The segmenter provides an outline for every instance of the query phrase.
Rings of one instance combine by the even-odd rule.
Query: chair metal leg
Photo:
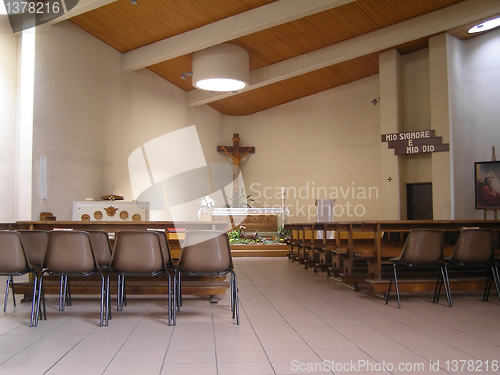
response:
[[[106,312],[105,325],[108,326],[108,321],[109,321],[111,317],[110,302],[110,274],[109,272],[107,276],[106,287]]]
[[[181,275],[182,274],[178,273],[177,284],[178,285],[177,292],[177,311],[180,311],[180,307],[182,306],[182,292],[181,279]]]
[[[172,313],[172,323],[175,327],[176,323],[176,315],[177,295],[177,272],[174,271],[174,283],[173,287],[172,308],[171,315]]]
[[[125,280],[125,276],[121,274],[117,274],[117,311],[123,311],[124,301]]]
[[[37,313],[35,317],[35,326],[37,326],[38,324],[39,313],[41,317],[40,306],[40,302],[41,296],[43,289],[42,280],[43,282],[43,273],[42,271],[38,280],[38,293],[36,297],[37,303],[36,301],[37,307]]]
[[[99,326],[102,327],[103,325],[103,320],[104,314],[103,316],[104,310],[104,306],[105,288],[105,280],[103,275],[101,273],[101,297],[100,316],[100,322]]]
[[[483,301],[488,301],[491,288],[493,282],[494,282],[499,300],[500,302],[500,285],[499,287],[500,277],[498,271],[498,266],[495,262],[495,264],[490,264],[490,267],[492,275],[491,278],[488,274],[488,277],[483,297]]]
[[[36,325],[37,327],[38,323],[39,316],[42,317],[42,306],[43,308],[43,319],[46,320],[46,313],[45,298],[44,294],[43,277],[43,271],[38,278],[38,282],[36,298],[36,310],[37,312],[35,316],[35,327]],[[40,305],[40,302],[42,302],[42,305]],[[35,300],[35,295],[34,298]]]
[[[36,302],[38,299],[38,293],[39,295],[38,286],[38,281],[36,273],[33,273],[34,281],[33,295],[32,302],[31,318],[30,323],[30,327],[37,326],[37,319],[34,314],[38,315],[38,305]]]
[[[485,285],[485,289],[483,293],[483,301],[488,301],[489,297],[490,290],[492,285],[491,277],[488,277]]]
[[[117,311],[120,311],[120,306],[121,296],[120,298],[121,292],[121,276],[119,273],[117,276]]]
[[[396,266],[395,263],[393,267],[394,273],[394,278],[396,291],[398,304],[398,309],[401,309],[400,297],[398,285],[397,274],[396,270]]]
[[[10,285],[12,292],[12,294],[13,304],[15,308],[16,306],[15,292],[14,287],[14,281],[13,276],[10,276]]]
[[[230,290],[231,306],[231,310],[233,313],[233,319],[234,317],[235,305],[234,301],[235,297],[234,292],[234,277],[233,273],[230,273]]]
[[[60,282],[60,286],[59,303],[59,311],[64,311],[65,301],[65,289],[64,278],[65,277],[61,276]]]
[[[120,311],[123,311],[123,308],[125,304],[126,299],[125,292],[126,294],[125,279],[126,281],[125,275],[121,275],[121,281],[120,285],[121,289],[120,298]]]
[[[123,311],[123,306],[127,306],[126,299],[126,294],[125,275],[123,274],[118,274],[117,281],[117,311]]]
[[[235,276],[231,271],[230,276],[230,292],[231,308],[233,320],[235,317]]]
[[[37,301],[38,308],[37,309],[39,315],[43,320],[47,320],[46,312],[46,308],[44,290],[43,283],[40,282],[41,276],[40,274],[39,279],[39,283]],[[40,304],[40,299],[42,303],[42,305],[40,305]]]
[[[448,272],[447,265],[445,264],[442,269],[445,286],[445,292],[447,289],[447,294],[448,306],[451,307],[453,306],[452,301],[451,290],[449,281],[449,277]]]
[[[500,277],[498,273],[498,269],[496,264],[494,265],[490,265],[491,269],[492,269],[493,277],[495,284],[497,292],[497,295],[500,302]]]
[[[439,302],[440,294],[443,283],[442,275],[440,275],[436,281],[435,292],[434,291],[433,303],[437,303]]]
[[[7,276],[6,285],[5,295],[4,304],[4,311],[6,311],[6,307],[8,299],[9,290],[10,286],[11,276],[9,276],[8,278]]]
[[[445,265],[440,268],[441,272],[441,279],[443,280],[443,284],[444,284],[447,301],[449,307],[452,307],[451,294],[450,286],[449,282],[447,269],[446,265]],[[438,292],[438,299],[439,301],[439,296],[440,290]]]
[[[171,326],[171,317],[172,301],[171,278],[170,274],[166,275],[168,276],[168,325]]]
[[[390,296],[392,283],[393,279],[391,277],[388,289],[386,296],[386,304],[388,304],[389,298]]]
[[[121,299],[122,297],[122,302],[121,306],[123,311],[123,306],[127,306],[127,301],[126,284],[126,280],[125,275],[122,275],[122,292]]]
[[[71,290],[70,285],[70,281],[68,277],[66,275],[65,280],[65,290],[66,306],[72,306]]]
[[[234,302],[233,319],[236,315],[236,322],[238,326],[240,324],[239,309],[238,290],[236,274],[232,271],[234,286],[233,284],[234,296]]]

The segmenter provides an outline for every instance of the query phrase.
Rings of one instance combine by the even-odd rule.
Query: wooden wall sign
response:
[[[428,153],[449,151],[449,144],[442,144],[442,137],[435,137],[435,130],[424,130],[422,131],[415,131],[398,133],[384,134],[381,137],[381,142],[388,142],[388,148],[394,149],[395,155],[406,155]]]

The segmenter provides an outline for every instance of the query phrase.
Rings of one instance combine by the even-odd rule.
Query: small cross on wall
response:
[[[393,179],[391,178],[393,177],[389,177],[387,180],[390,182],[392,182]]]

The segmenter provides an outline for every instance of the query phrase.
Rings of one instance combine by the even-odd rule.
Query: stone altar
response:
[[[240,225],[245,227],[246,232],[272,233],[276,233],[284,224],[283,216],[284,212],[284,208],[212,208],[210,212],[210,217],[213,222],[227,222],[232,224],[233,228],[238,228]]]

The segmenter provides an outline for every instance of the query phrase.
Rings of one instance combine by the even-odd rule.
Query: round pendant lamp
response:
[[[500,17],[497,17],[497,18],[490,20],[484,22],[480,24],[475,26],[468,30],[468,33],[477,33],[487,31],[500,26]]]
[[[238,46],[230,44],[222,44],[194,52],[192,58],[192,81],[194,86],[200,89],[211,91],[237,91],[247,87],[249,80],[249,57],[248,52]]]

